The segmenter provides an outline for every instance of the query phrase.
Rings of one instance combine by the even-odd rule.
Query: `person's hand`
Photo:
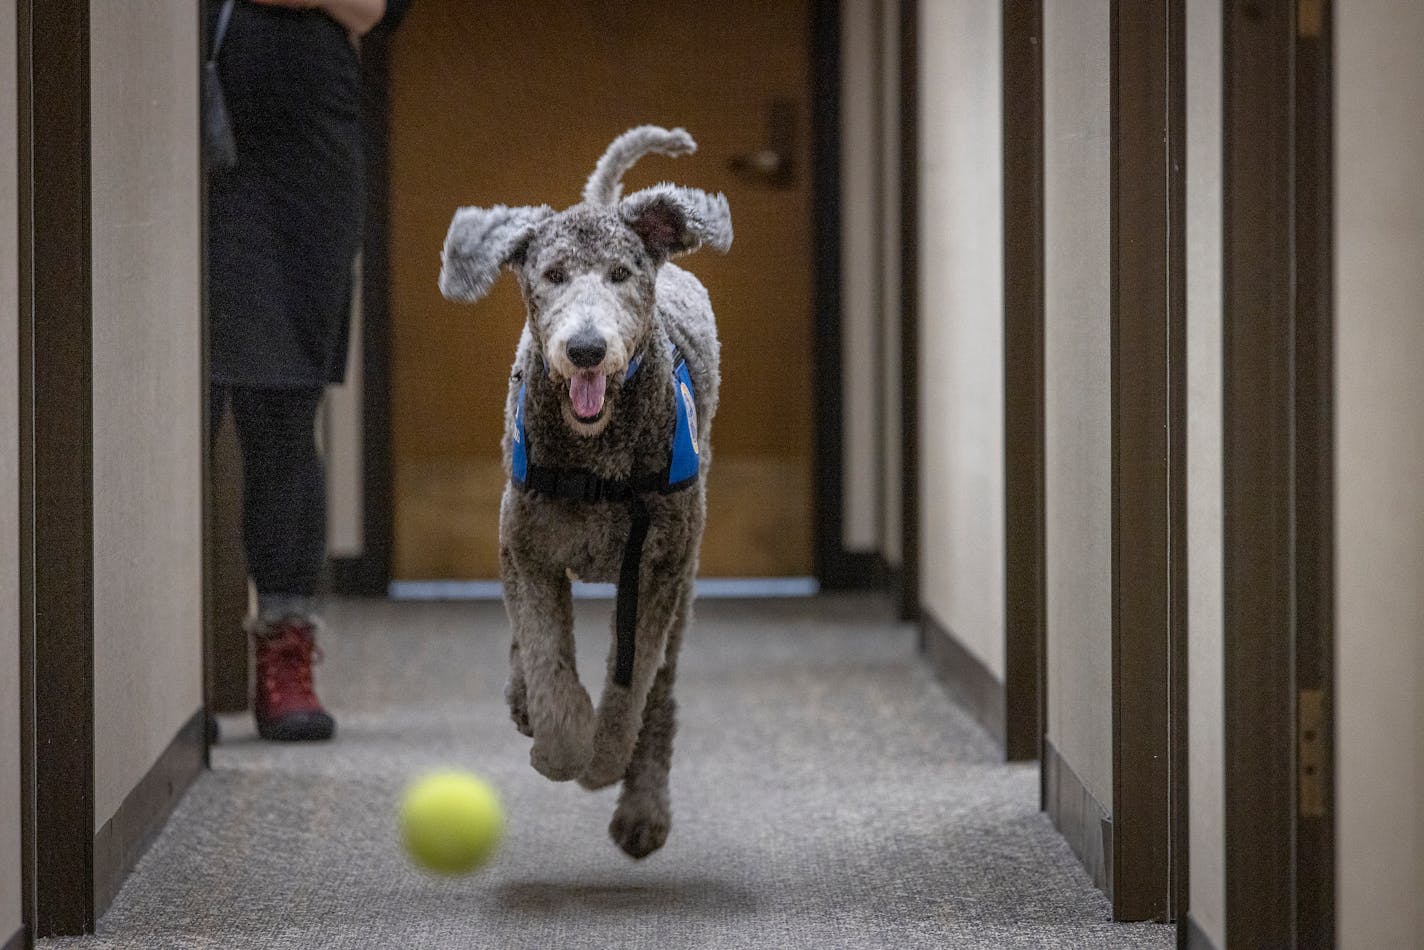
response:
[[[386,0],[250,0],[262,5],[299,9],[319,9],[335,20],[356,36],[361,36],[378,23],[385,12]]]

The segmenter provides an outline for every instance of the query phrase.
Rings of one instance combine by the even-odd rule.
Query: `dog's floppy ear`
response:
[[[513,208],[499,205],[490,208],[464,207],[456,211],[444,243],[439,289],[447,299],[468,302],[477,301],[485,295],[498,276],[502,266],[520,262],[536,226],[555,212],[547,206]]]
[[[732,245],[733,233],[728,202],[723,194],[711,195],[701,190],[665,184],[661,184],[629,195],[619,206],[620,216],[642,240],[650,252],[660,259],[695,250],[704,245],[725,253]]]

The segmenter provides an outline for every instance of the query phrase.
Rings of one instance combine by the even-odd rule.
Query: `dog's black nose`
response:
[[[570,361],[579,368],[588,368],[596,366],[602,362],[607,350],[606,342],[596,334],[579,334],[569,341],[567,348],[567,354]]]

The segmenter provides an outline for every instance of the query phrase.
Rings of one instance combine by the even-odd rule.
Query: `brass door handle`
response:
[[[732,157],[729,162],[729,168],[744,180],[772,189],[787,189],[795,184],[795,167],[796,105],[790,99],[773,99],[768,108],[766,144],[760,148]]]

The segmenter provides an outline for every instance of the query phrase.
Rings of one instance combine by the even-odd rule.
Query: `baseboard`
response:
[[[0,946],[0,950],[27,950],[31,945],[27,940],[27,933],[26,929],[22,927]]]
[[[1076,854],[1095,885],[1112,900],[1112,823],[1109,813],[1094,797],[1049,741],[1045,740],[1043,750],[1043,763],[1046,797],[1046,809],[1054,825]]]
[[[96,833],[94,841],[94,899],[96,920],[107,910],[127,877],[164,825],[179,801],[204,768],[206,718],[204,711],[198,710],[180,729],[146,774],[128,794],[115,814]]]
[[[824,556],[820,564],[818,580],[823,590],[855,591],[860,590],[883,590],[887,587],[889,571],[887,564],[879,551],[852,551],[841,549],[830,555]]]
[[[1188,950],[1218,950],[1217,946],[1204,931],[1194,917],[1189,912],[1185,919],[1185,945]]]
[[[897,602],[901,598],[904,588],[904,572],[900,565],[893,564],[881,553],[876,553],[880,566],[881,574],[885,588]]]
[[[979,659],[970,652],[954,634],[936,620],[930,611],[922,608],[920,612],[921,640],[922,648],[936,674],[959,703],[985,728],[1003,751],[1005,747],[1006,727],[1006,697],[1004,685]]]
[[[344,596],[386,597],[390,580],[382,566],[375,559],[368,556],[334,557],[328,559],[328,587],[332,593]]]
[[[881,555],[885,568],[885,587],[889,597],[896,608],[898,619],[907,623],[917,623],[919,619],[918,605],[913,602],[912,591],[907,589],[907,575],[902,564],[892,564]]]

